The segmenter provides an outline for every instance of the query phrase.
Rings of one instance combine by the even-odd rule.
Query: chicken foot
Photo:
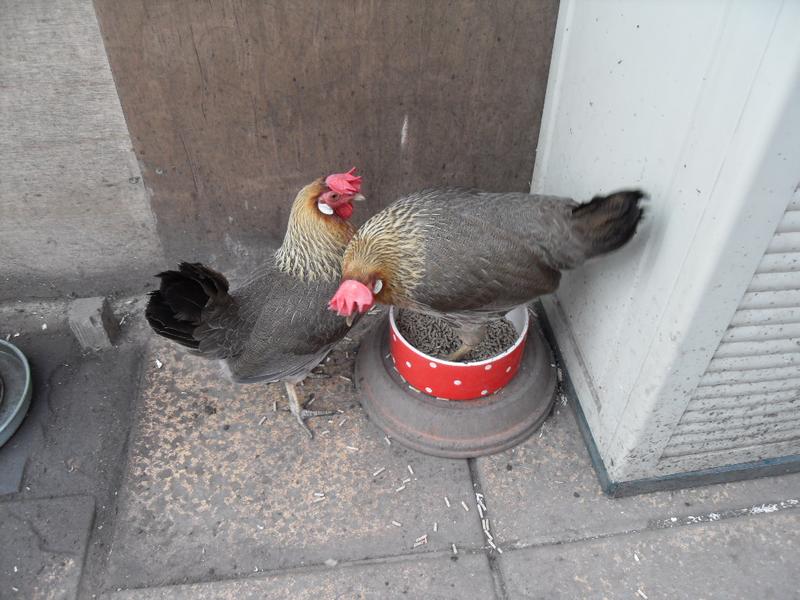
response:
[[[468,354],[473,350],[474,346],[461,342],[463,343],[456,350],[445,357],[445,360],[453,362],[459,362],[462,358]]]
[[[330,416],[338,413],[331,411],[314,411],[305,409],[300,401],[300,399],[296,384],[288,382],[284,382],[289,400],[289,410],[294,416],[297,421],[311,439],[314,437],[312,432],[305,422],[305,419],[312,417],[325,416]]]
[[[453,352],[445,357],[445,360],[455,362],[459,361],[468,354],[482,342],[487,332],[487,328],[485,324],[478,325],[472,324],[462,324],[456,328],[456,332],[461,341],[460,346]]]

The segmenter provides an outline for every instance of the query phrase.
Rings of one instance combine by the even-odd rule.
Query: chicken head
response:
[[[360,194],[362,177],[355,175],[355,167],[345,173],[330,174],[325,180],[326,191],[321,194],[318,199],[318,209],[325,214],[335,214],[341,218],[347,220],[352,216],[353,210],[352,201],[364,201],[364,196]]]

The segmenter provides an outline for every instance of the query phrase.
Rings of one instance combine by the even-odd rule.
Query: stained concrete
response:
[[[800,549],[800,510],[746,517],[708,524],[677,527],[664,531],[652,531],[569,544],[526,549],[504,555],[500,565],[505,578],[508,600],[525,599],[555,600],[560,599],[654,599],[688,600],[773,599],[788,600],[800,598],[800,563],[796,560]]]
[[[349,381],[357,339],[377,317],[368,317],[323,368],[331,377],[310,380],[304,387],[318,396],[311,408],[337,407],[345,413],[310,421],[317,438],[309,442],[286,412],[272,413],[272,399],[285,406],[282,389],[265,385],[235,386],[218,376],[217,367],[152,337],[140,318],[144,299],[114,304],[115,313],[125,320],[117,349],[82,355],[66,324],[66,303],[0,307],[0,322],[31,359],[35,380],[33,409],[19,431],[29,436],[19,488],[1,497],[0,598],[211,598],[410,597],[503,599],[525,597],[635,597],[639,588],[649,597],[714,598],[713,583],[726,598],[750,600],[756,581],[776,598],[792,598],[787,582],[798,576],[793,557],[797,554],[798,477],[790,476],[614,500],[601,495],[569,407],[559,407],[538,435],[512,451],[470,462],[433,459],[391,444],[362,416]],[[77,548],[74,555],[45,554],[39,537],[17,526],[7,511],[29,518],[46,540],[57,539]],[[493,539],[504,553],[492,549],[481,532],[474,491],[484,493]],[[42,581],[19,569],[20,556],[49,576]],[[0,450],[0,475],[6,474],[8,446]],[[9,595],[8,574],[25,595]],[[414,540],[427,532],[430,543],[414,548]],[[409,477],[405,490],[395,491]]]
[[[0,598],[69,600],[76,597],[82,570],[85,551],[94,512],[94,499],[86,496],[74,496],[68,498],[0,503],[0,594]]]
[[[503,545],[522,546],[533,544],[556,543],[641,530],[669,519],[701,518],[709,513],[755,506],[782,500],[800,498],[800,474],[708,486],[694,489],[654,493],[628,498],[612,499],[603,494],[597,481],[571,408],[558,406],[555,413],[544,425],[541,432],[514,449],[475,461],[479,480],[485,492],[494,535]],[[536,510],[520,510],[520,506],[532,506]]]
[[[327,559],[348,560],[450,549],[453,543],[463,547],[481,545],[480,525],[474,510],[466,513],[459,502],[475,503],[467,461],[435,459],[386,443],[383,434],[369,423],[357,402],[352,383],[340,377],[351,375],[352,365],[346,343],[325,367],[333,377],[306,381],[304,394],[315,393],[317,399],[311,408],[341,410],[336,416],[309,421],[316,438],[309,440],[286,411],[272,412],[273,403],[286,407],[283,385],[235,385],[224,379],[217,364],[186,354],[159,340],[154,342],[146,360],[146,374],[109,566],[108,585],[126,587],[181,582],[186,578],[234,577],[260,570],[320,564]],[[413,549],[414,540],[427,533],[429,544]]]
[[[30,360],[34,379],[34,393],[30,411],[19,430],[7,445],[12,450],[18,438],[24,439],[29,435],[39,441],[32,444],[27,455],[23,485],[19,490],[20,497],[35,497],[95,493],[109,494],[109,482],[118,476],[125,457],[124,447],[130,425],[129,407],[137,392],[139,349],[131,346],[110,350],[101,355],[81,355],[72,336],[64,329],[27,335],[16,340]],[[0,449],[0,460],[4,459],[6,446]]]
[[[91,298],[82,298],[74,301],[70,304],[69,315],[69,322],[70,328],[83,349],[90,351],[97,351],[113,347],[113,341],[118,333],[118,325],[106,297],[93,297]]]
[[[121,301],[115,307],[116,314],[124,320],[118,346],[99,354],[82,354],[67,324],[67,302],[41,302],[0,306],[0,335],[7,336],[28,356],[33,376],[33,395],[30,410],[17,433],[0,450],[0,506],[42,506],[41,511],[46,519],[65,520],[57,526],[65,528],[84,528],[84,522],[64,506],[76,498],[84,498],[93,508],[94,519],[85,523],[86,548],[75,555],[75,568],[53,571],[46,585],[40,584],[38,595],[6,596],[10,588],[3,587],[5,571],[0,572],[0,598],[74,598],[89,598],[99,586],[99,575],[103,572],[114,522],[117,491],[125,461],[126,441],[131,424],[130,407],[138,392],[142,322],[130,313],[142,309],[136,301]],[[22,556],[39,542],[22,535],[4,536],[2,546]],[[77,529],[64,529],[64,535],[78,535]],[[61,529],[54,529],[56,539],[61,537]],[[61,594],[64,589],[71,590],[68,595]],[[80,592],[76,586],[80,577]]]
[[[109,600],[259,600],[267,598],[290,598],[294,600],[333,599],[397,599],[424,598],[435,599],[490,600],[493,596],[492,581],[486,556],[480,555],[464,555],[454,561],[447,557],[439,557],[416,560],[384,561],[376,564],[345,566],[336,569],[326,568],[268,576],[256,576],[235,581],[123,591],[109,594],[103,598]]]

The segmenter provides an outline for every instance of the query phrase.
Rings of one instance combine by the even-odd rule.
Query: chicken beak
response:
[[[348,327],[352,327],[356,314],[355,312],[346,317],[346,323]]]
[[[359,202],[364,201],[367,199],[362,194],[358,193],[353,198],[354,201],[358,201]]]

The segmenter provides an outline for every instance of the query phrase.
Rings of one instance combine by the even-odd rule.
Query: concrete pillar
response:
[[[532,188],[533,192],[560,194],[582,199],[623,187],[640,186],[652,196],[639,237],[622,251],[595,261],[566,276],[558,293],[544,303],[600,460],[612,487],[618,483],[730,466],[737,453],[682,467],[675,462],[666,468],[661,459],[719,345],[800,182],[800,48],[800,3],[774,1],[694,2],[566,1],[561,4]],[[776,458],[766,446],[761,458]]]

